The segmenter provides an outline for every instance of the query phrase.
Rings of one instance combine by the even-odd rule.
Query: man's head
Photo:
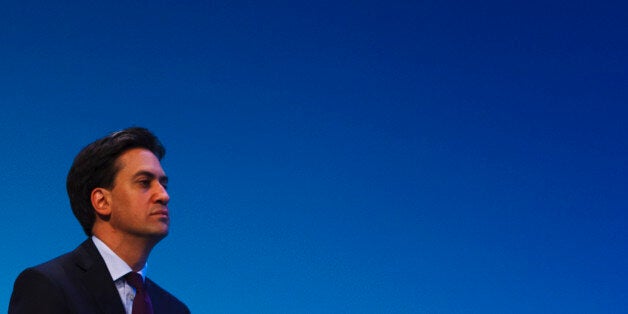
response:
[[[81,224],[85,233],[90,237],[96,218],[96,212],[92,200],[92,192],[99,188],[108,191],[112,191],[116,182],[116,177],[124,165],[119,161],[124,154],[127,160],[130,155],[126,152],[140,151],[150,152],[158,164],[165,154],[165,149],[157,137],[145,128],[133,127],[113,133],[90,144],[81,150],[74,160],[67,177],[66,186],[72,209],[74,214]],[[159,182],[165,176],[154,178]]]

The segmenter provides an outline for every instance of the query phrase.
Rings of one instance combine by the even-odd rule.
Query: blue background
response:
[[[6,308],[16,275],[22,270],[72,249],[85,238],[69,207],[64,180],[75,154],[86,144],[110,132],[133,125],[149,127],[168,148],[163,165],[171,179],[172,234],[155,248],[149,262],[149,276],[186,302],[197,313],[628,313],[627,149],[628,7],[621,1],[354,1],[271,1],[114,1],[100,2],[44,1],[7,1],[0,10],[0,206],[0,270],[0,308]]]

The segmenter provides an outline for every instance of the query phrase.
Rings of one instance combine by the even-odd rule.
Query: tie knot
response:
[[[139,273],[134,272],[130,272],[125,275],[125,279],[129,285],[139,291],[143,291],[144,289],[144,283],[142,277]]]

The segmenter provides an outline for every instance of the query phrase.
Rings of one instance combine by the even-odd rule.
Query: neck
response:
[[[137,237],[127,234],[122,234],[114,232],[100,232],[94,227],[93,234],[104,243],[129,266],[132,270],[136,272],[142,269],[145,265],[152,249],[158,241],[141,237]]]

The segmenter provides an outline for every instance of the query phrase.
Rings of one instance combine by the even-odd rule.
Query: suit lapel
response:
[[[119,293],[114,284],[104,261],[100,255],[92,240],[89,239],[84,242],[75,250],[76,254],[76,265],[80,270],[80,278],[85,288],[92,297],[95,304],[103,313],[125,313],[124,307],[121,300]]]

